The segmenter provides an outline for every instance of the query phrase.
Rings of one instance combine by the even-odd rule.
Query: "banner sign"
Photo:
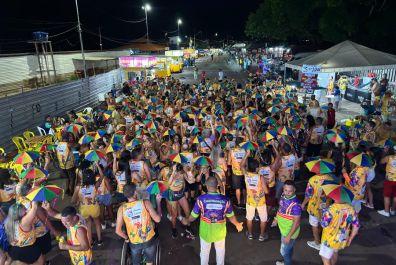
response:
[[[313,74],[318,74],[321,70],[321,69],[320,65],[305,65],[305,63],[302,67],[302,73]]]

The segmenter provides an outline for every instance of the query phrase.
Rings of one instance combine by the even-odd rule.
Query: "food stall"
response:
[[[171,72],[169,63],[167,62],[165,58],[157,58],[157,60],[153,68],[154,68],[154,72],[155,78],[163,78],[171,76]]]
[[[171,73],[178,73],[182,72],[183,68],[183,51],[181,50],[168,50],[170,51],[165,51],[165,56],[170,68]]]
[[[119,57],[119,63],[120,67],[123,71],[125,80],[131,81],[137,79],[142,80],[149,80],[154,78],[155,74],[155,66],[157,62],[157,58],[153,56],[131,56],[127,57]]]

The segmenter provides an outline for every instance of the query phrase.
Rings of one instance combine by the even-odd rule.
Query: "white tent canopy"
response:
[[[285,66],[292,69],[301,70],[303,65],[321,65],[321,72],[347,72],[367,70],[372,70],[396,68],[396,56],[391,54],[372,49],[347,40],[336,45],[328,49],[301,59],[289,62]]]

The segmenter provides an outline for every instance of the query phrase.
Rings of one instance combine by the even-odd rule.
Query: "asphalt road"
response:
[[[340,252],[339,265],[396,265],[396,217],[386,218],[378,215],[375,210],[364,208],[360,215],[362,226],[358,236],[349,248]],[[226,240],[226,256],[225,260],[227,265],[271,265],[281,258],[279,253],[280,241],[280,235],[277,228],[270,228],[269,233],[270,237],[268,241],[262,242],[257,241],[258,223],[255,223],[256,235],[255,239],[250,241],[245,237],[245,232],[237,233],[234,227],[228,223],[228,232]],[[189,240],[180,236],[176,239],[171,238],[170,223],[164,215],[159,226],[161,250],[161,265],[194,265],[199,264],[199,239]],[[113,228],[107,228],[104,232],[104,245],[100,247],[94,246],[94,264],[113,265],[120,264],[122,242],[115,233]],[[322,264],[317,251],[308,247],[305,241],[312,240],[312,236],[306,212],[304,214],[301,226],[301,233],[295,245],[294,264],[307,265],[317,265]],[[226,76],[242,80],[248,73],[241,72],[238,66],[226,64],[223,57],[215,57],[213,62],[207,58],[201,59],[198,63],[199,70],[205,70],[209,78],[217,77],[218,69],[222,68]],[[49,254],[52,264],[69,264],[67,253],[59,251],[56,245],[53,251]],[[373,184],[374,193],[376,201],[375,205],[376,209],[382,209],[381,189],[382,185],[381,176],[377,176]],[[191,69],[185,69],[182,73],[174,76],[189,84],[193,82]],[[349,117],[359,111],[356,105],[345,106],[346,111],[339,114],[343,117]],[[299,198],[303,196],[306,180],[299,180],[298,185],[298,192]],[[58,174],[55,172],[51,177],[56,184],[64,186],[64,180],[57,178]],[[69,203],[70,198],[65,196],[64,200],[59,202],[57,208],[61,209]],[[244,211],[236,210],[236,214],[239,221],[244,221]],[[215,264],[214,248],[212,248],[211,259],[211,264]],[[198,232],[198,220],[193,225],[194,230]],[[181,224],[178,224],[180,233],[182,231]],[[56,224],[61,227],[60,223]]]

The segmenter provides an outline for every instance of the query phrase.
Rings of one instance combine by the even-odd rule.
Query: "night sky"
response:
[[[253,12],[263,0],[228,1],[224,0],[149,0],[145,1],[137,0],[79,0],[80,17],[83,27],[87,32],[83,33],[85,49],[99,49],[99,39],[98,35],[100,26],[103,38],[103,48],[107,49],[121,46],[127,42],[144,36],[146,32],[145,23],[128,23],[121,20],[136,21],[144,19],[144,11],[140,8],[145,3],[149,3],[152,8],[148,15],[150,38],[159,41],[165,40],[165,33],[177,30],[176,18],[180,18],[184,21],[180,28],[181,36],[191,36],[196,32],[203,31],[195,37],[201,39],[215,39],[214,34],[218,32],[218,38],[225,39],[245,39],[244,30],[245,22],[250,12]],[[2,0],[0,11],[0,53],[23,52],[30,52],[34,49],[25,42],[31,39],[31,33],[35,31],[42,31],[49,32],[50,36],[65,32],[76,25],[75,0],[36,0],[32,1],[24,0]],[[65,33],[51,38],[55,51],[66,50],[79,50],[78,33],[73,29]]]

